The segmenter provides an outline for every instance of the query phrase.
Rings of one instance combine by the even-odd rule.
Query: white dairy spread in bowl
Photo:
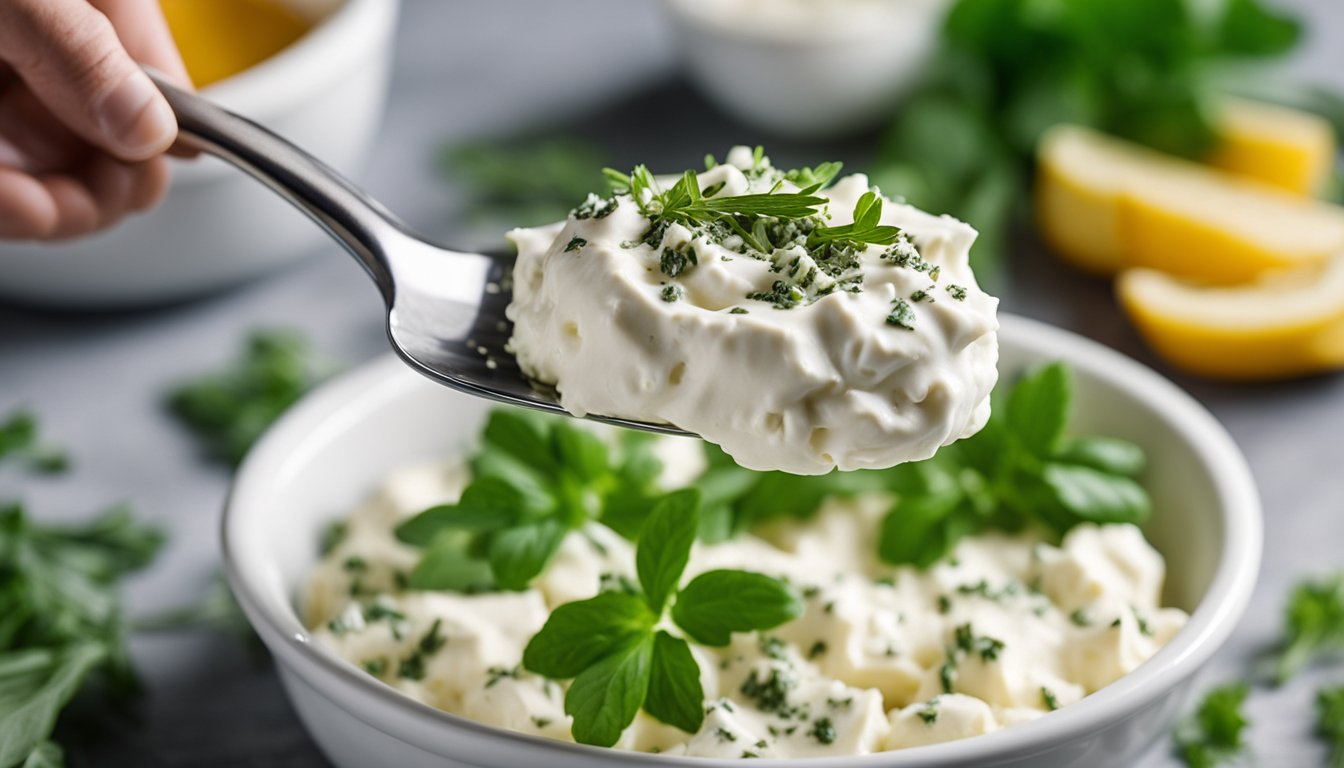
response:
[[[511,348],[524,372],[538,382],[556,386],[562,406],[575,415],[597,414],[675,425],[717,444],[745,467],[803,474],[886,466],[928,458],[940,447],[978,430],[988,417],[988,396],[997,378],[996,300],[980,290],[966,260],[976,232],[962,222],[885,199],[858,173],[828,184],[836,169],[777,170],[759,153],[738,146],[723,163],[676,179],[657,179],[637,168],[622,195],[592,196],[563,222],[509,234],[518,251],[509,316],[515,322]]]
[[[690,639],[688,658],[700,685],[691,707],[704,718],[688,731],[639,710],[610,742],[615,748],[687,756],[749,758],[857,755],[967,738],[1030,721],[1079,700],[1143,664],[1183,626],[1187,615],[1161,603],[1165,564],[1135,525],[1079,523],[1058,540],[1034,526],[1012,534],[988,529],[964,537],[928,568],[884,563],[874,548],[885,512],[915,514],[878,489],[818,501],[781,517],[766,509],[747,531],[694,542],[670,615],[649,629]],[[403,540],[406,521],[468,511],[460,533],[481,532],[492,524],[469,510],[494,509],[478,473],[518,475],[505,457],[487,452],[398,471],[344,520],[310,575],[301,606],[317,643],[406,695],[439,709],[512,731],[573,742],[575,721],[567,699],[581,680],[549,679],[528,670],[524,653],[558,612],[601,596],[630,599],[644,583],[643,547],[672,547],[670,541],[627,538],[607,499],[602,517],[587,519],[564,532],[542,570],[515,590],[469,587],[457,590],[415,588],[422,569],[460,581],[477,556],[467,544],[460,558],[438,561]],[[726,568],[771,576],[797,596],[794,617],[762,631],[736,632],[719,644],[697,642],[676,613],[695,580]],[[681,438],[647,438],[656,463],[637,462],[660,490],[696,484],[708,506],[715,493],[713,454],[702,453],[698,442]],[[550,432],[554,454],[518,437],[526,430],[502,420],[487,427],[484,439],[512,440],[544,465],[553,456],[593,454]],[[568,653],[605,640],[597,625]],[[798,494],[776,493],[782,504]],[[628,462],[613,477],[627,478]]]

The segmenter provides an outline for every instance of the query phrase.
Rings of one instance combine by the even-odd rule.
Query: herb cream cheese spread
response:
[[[616,748],[704,757],[795,757],[855,755],[972,737],[1047,715],[1126,675],[1164,645],[1186,621],[1184,612],[1160,604],[1165,563],[1133,524],[1077,524],[1056,546],[1038,533],[982,533],[962,539],[950,554],[925,570],[881,563],[871,547],[887,500],[876,493],[826,501],[811,518],[778,520],[718,544],[695,543],[681,583],[712,569],[745,568],[787,581],[803,600],[799,617],[763,632],[736,633],[725,647],[691,645],[705,699],[703,724],[691,734],[639,713],[615,744]],[[522,733],[573,741],[564,703],[568,684],[528,673],[521,664],[525,648],[557,607],[629,585],[636,577],[634,544],[595,521],[569,532],[543,572],[524,590],[475,593],[411,590],[406,579],[422,554],[393,535],[397,526],[428,507],[456,500],[470,476],[461,461],[399,470],[342,524],[344,532],[310,573],[303,608],[318,643],[415,700],[477,721]],[[665,487],[682,485],[705,466],[696,441],[662,438],[657,442]]]
[[[883,468],[930,457],[940,447],[978,430],[988,417],[990,392],[997,378],[996,300],[978,288],[967,259],[976,232],[966,224],[885,199],[858,173],[833,181],[839,165],[789,171],[776,170],[762,154],[739,146],[720,164],[675,179],[655,178],[641,167],[617,181],[618,191],[609,197],[591,196],[563,222],[509,234],[518,251],[509,316],[515,325],[510,347],[527,376],[557,389],[562,406],[575,415],[598,414],[675,425],[719,445],[744,467],[820,475],[834,469]]]

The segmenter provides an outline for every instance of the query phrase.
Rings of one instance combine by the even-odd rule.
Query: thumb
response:
[[[151,81],[126,52],[108,18],[83,0],[0,0],[0,54],[48,110],[79,136],[124,161],[143,161],[164,152],[176,138],[177,126],[173,111]]]

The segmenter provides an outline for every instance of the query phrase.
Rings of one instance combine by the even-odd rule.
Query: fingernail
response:
[[[98,112],[103,133],[117,153],[127,160],[144,160],[168,148],[176,132],[176,119],[166,101],[144,72],[135,71],[105,96]]]

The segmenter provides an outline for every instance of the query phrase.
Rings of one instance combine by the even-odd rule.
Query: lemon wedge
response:
[[[1081,127],[1062,125],[1048,131],[1039,145],[1036,206],[1039,228],[1049,245],[1067,260],[1093,273],[1110,274],[1129,267],[1147,267],[1211,283],[1246,282],[1266,271],[1318,263],[1344,249],[1344,209],[1290,193],[1272,186],[1161,153]]]
[[[1239,99],[1230,99],[1220,104],[1214,120],[1219,137],[1218,145],[1206,160],[1210,165],[1235,174],[1255,179],[1299,195],[1313,196],[1321,193],[1334,166],[1336,154],[1336,138],[1329,122],[1318,115],[1285,107]]]
[[[1228,379],[1251,380],[1283,378],[1344,367],[1344,255],[1317,266],[1270,274],[1255,282],[1239,286],[1221,287],[1200,286],[1153,270],[1135,269],[1122,272],[1116,286],[1120,303],[1145,340],[1173,366],[1198,375]]]

